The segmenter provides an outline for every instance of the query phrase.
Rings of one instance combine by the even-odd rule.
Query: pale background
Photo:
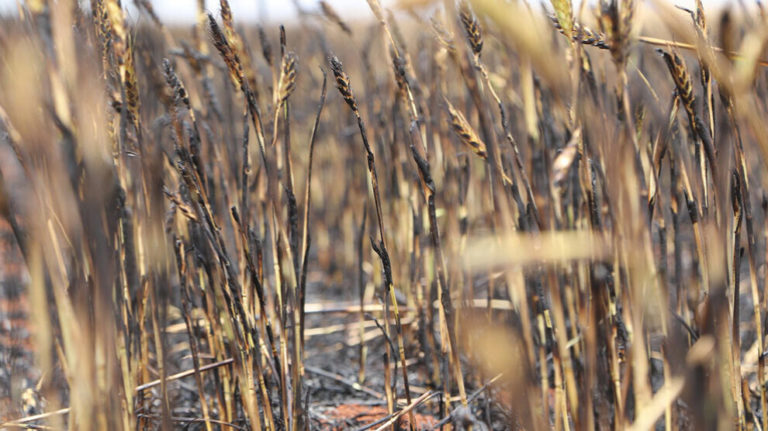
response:
[[[229,0],[235,19],[239,21],[250,21],[259,20],[263,15],[273,21],[286,21],[296,17],[296,9],[294,5],[294,0]],[[150,0],[161,19],[168,23],[183,23],[194,22],[196,10],[196,0]],[[330,4],[344,17],[359,16],[369,11],[366,0],[325,0]],[[16,14],[18,0],[0,0],[0,14]],[[317,0],[296,0],[301,6],[311,12],[318,11]],[[137,19],[138,15],[131,0],[122,0],[123,5],[127,5],[128,15]],[[207,9],[215,13],[219,11],[219,0],[206,0]],[[385,5],[393,2],[384,0]],[[81,3],[90,3],[81,0]]]
[[[242,22],[259,20],[265,16],[270,20],[284,22],[289,21],[297,15],[294,1],[310,12],[316,12],[318,8],[316,0],[229,0],[235,19]],[[150,0],[163,21],[169,23],[185,23],[194,22],[196,5],[196,0]],[[359,16],[367,17],[371,15],[366,0],[326,0],[344,18]],[[16,14],[18,0],[0,0],[0,14]],[[738,0],[703,0],[706,9],[717,8],[727,4],[731,4],[738,8]],[[688,7],[693,7],[695,0],[666,0],[673,4]],[[206,0],[207,9],[214,13],[218,11],[218,0]],[[139,17],[134,8],[128,7],[129,16],[135,18]],[[396,0],[383,0],[382,3],[386,6],[394,4]],[[133,2],[129,0],[122,0],[123,4],[131,6]],[[747,4],[752,4],[755,0],[742,0]]]

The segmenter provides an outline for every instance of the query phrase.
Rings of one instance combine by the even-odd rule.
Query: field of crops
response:
[[[370,15],[346,21],[330,0],[302,10],[291,24],[241,22],[226,0],[199,0],[196,24],[168,26],[157,16],[150,0],[131,0],[137,16],[128,16],[120,0],[27,0],[14,15],[0,18],[0,409],[0,428],[102,430],[163,429],[373,430],[412,429],[532,430],[768,430],[765,362],[768,183],[768,12],[760,2],[707,9],[697,0],[689,10],[664,0],[603,0],[596,2],[501,0],[367,0]]]

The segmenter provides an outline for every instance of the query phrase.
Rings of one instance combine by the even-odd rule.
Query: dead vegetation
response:
[[[629,429],[768,430],[764,347],[768,221],[765,46],[768,41],[768,18],[762,4],[721,12],[675,8],[662,1],[605,0],[594,5],[555,0],[543,8],[520,1],[401,1],[393,11],[368,0],[374,21],[345,22],[329,0],[301,14],[302,28],[239,24],[227,1],[198,3],[198,21],[192,28],[167,28],[146,0],[134,1],[146,23],[130,24],[119,0],[91,0],[90,9],[80,9],[75,1],[29,1],[0,28],[0,142],[3,146],[0,211],[13,233],[29,275],[25,288],[39,380],[24,395],[40,401],[23,410],[13,393],[4,427],[66,429],[369,429],[426,428],[558,430]]]

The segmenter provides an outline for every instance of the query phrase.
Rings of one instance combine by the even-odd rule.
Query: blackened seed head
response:
[[[335,55],[334,55],[330,57],[330,62],[332,70],[335,75],[340,75],[344,73],[342,64],[339,60]]]

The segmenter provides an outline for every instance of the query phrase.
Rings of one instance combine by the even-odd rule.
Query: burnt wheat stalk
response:
[[[366,153],[368,171],[373,190],[379,234],[379,244],[372,243],[374,250],[381,259],[385,277],[386,287],[392,304],[396,327],[399,353],[407,403],[411,404],[410,388],[408,380],[401,321],[394,289],[390,258],[385,239],[381,202],[378,179],[375,163],[375,157],[369,143],[364,122],[360,114],[356,100],[352,90],[348,75],[344,72],[342,64],[337,57],[332,56],[329,62],[337,84],[337,88],[356,118]],[[414,420],[412,412],[409,412],[411,431],[414,427]]]

